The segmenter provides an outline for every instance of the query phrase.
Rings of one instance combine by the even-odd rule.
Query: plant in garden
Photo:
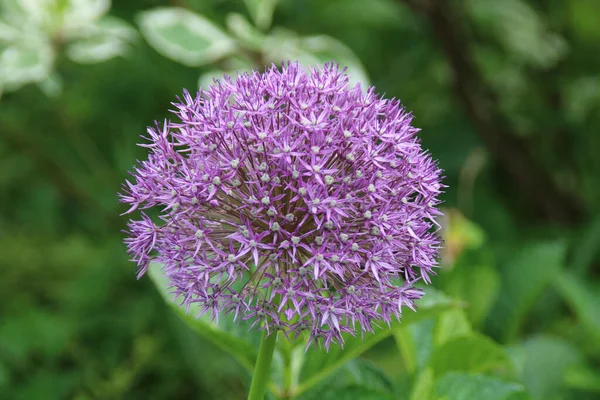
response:
[[[366,86],[369,80],[364,67],[360,60],[348,46],[333,37],[321,34],[302,37],[292,30],[282,27],[270,27],[278,0],[246,0],[246,7],[254,25],[241,13],[230,13],[225,16],[226,29],[211,19],[192,10],[178,7],[159,7],[141,12],[136,17],[140,32],[150,46],[165,57],[190,67],[212,66],[210,70],[203,72],[199,79],[200,86],[210,85],[215,77],[219,78],[226,74],[234,75],[238,71],[247,71],[269,64],[292,59],[306,65],[315,65],[335,60],[347,68],[351,82],[360,82]]]
[[[364,92],[360,85],[349,87],[347,75],[332,64],[307,72],[296,63],[286,64],[281,71],[274,67],[263,73],[241,74],[235,80],[227,77],[193,97],[187,91],[175,106],[176,121],[169,121],[148,130],[149,157],[133,171],[133,181],[126,184],[120,201],[132,205],[128,211],[160,207],[159,223],[145,214],[129,223],[127,247],[142,276],[152,261],[162,264],[174,294],[185,306],[200,305],[200,314],[209,313],[217,321],[220,313],[231,313],[267,333],[258,363],[270,360],[277,331],[296,337],[308,331],[309,342],[322,342],[327,349],[332,343],[343,342],[342,333],[370,332],[378,321],[389,323],[400,316],[404,307],[412,308],[423,292],[413,286],[420,280],[429,283],[440,244],[434,217],[439,214],[440,170],[430,155],[421,148],[411,117],[397,101],[378,97],[373,87]]]
[[[38,83],[43,91],[49,95],[55,95],[61,91],[61,81],[59,76],[53,72],[55,62],[62,49],[72,61],[83,64],[91,64],[101,62],[125,54],[138,34],[129,24],[118,18],[106,15],[111,5],[110,0],[27,1],[23,0],[5,0],[0,5],[0,91],[13,91],[28,83]]]

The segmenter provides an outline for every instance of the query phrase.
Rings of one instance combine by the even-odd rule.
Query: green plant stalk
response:
[[[258,358],[254,369],[252,379],[248,400],[263,400],[270,375],[270,368],[277,339],[277,332],[274,332],[267,336],[267,332],[265,332],[259,348]]]
[[[279,348],[283,361],[283,386],[281,392],[281,398],[287,400],[293,400],[295,396],[295,392],[298,381],[299,367],[298,362],[300,361],[296,355],[298,343],[294,340],[286,338],[281,331],[281,336],[279,344],[282,344]]]
[[[401,326],[394,330],[393,335],[397,345],[402,357],[406,370],[411,374],[415,372],[417,367],[416,362],[415,345],[412,337],[406,326]]]

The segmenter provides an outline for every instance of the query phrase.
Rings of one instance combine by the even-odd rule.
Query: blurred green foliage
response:
[[[592,399],[600,397],[600,97],[600,2],[593,0],[329,0],[139,0],[110,2],[106,0],[7,0],[0,3],[0,221],[0,399],[245,399],[256,345],[243,330],[191,321],[192,329],[175,315],[148,278],[136,282],[134,265],[128,262],[121,240],[125,222],[115,196],[128,171],[145,152],[136,145],[147,126],[168,116],[169,105],[184,87],[192,90],[221,74],[289,58],[312,64],[334,59],[348,66],[356,80],[374,84],[381,93],[399,98],[414,114],[425,144],[446,172],[445,250],[435,288],[416,315],[407,313],[403,322],[362,341],[349,339],[345,350],[333,349],[329,354],[278,349],[271,389],[276,393],[290,358],[297,361],[295,389],[299,399]]]

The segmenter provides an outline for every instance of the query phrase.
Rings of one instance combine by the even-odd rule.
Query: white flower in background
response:
[[[106,15],[111,5],[110,0],[3,0],[0,5],[0,91],[14,91],[29,83],[38,83],[41,89],[49,95],[60,93],[60,78],[52,72],[57,53],[64,50],[69,59],[79,63],[97,63],[125,54],[130,44],[135,40],[136,32],[131,26],[121,19]]]

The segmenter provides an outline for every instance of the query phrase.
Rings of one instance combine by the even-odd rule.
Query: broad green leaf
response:
[[[91,64],[103,62],[112,58],[125,55],[129,48],[127,44],[115,37],[106,36],[104,37],[97,37],[79,40],[71,44],[67,49],[67,54],[70,59],[81,64]]]
[[[243,15],[236,13],[231,13],[227,15],[226,20],[227,27],[232,34],[246,47],[256,51],[262,51],[265,39],[265,35],[254,27]]]
[[[501,289],[502,293],[487,320],[490,331],[497,333],[504,341],[510,341],[514,339],[524,319],[539,296],[550,284],[560,272],[564,265],[567,247],[565,241],[553,241],[534,244],[524,244],[521,250],[512,255],[501,269],[502,281]]]
[[[84,64],[90,64],[102,62],[118,56],[124,56],[129,50],[129,46],[137,37],[137,32],[126,22],[118,18],[108,16],[101,19],[93,24],[87,25],[73,34],[74,41],[68,46],[66,52],[69,58],[76,62]]]
[[[41,81],[47,78],[51,71],[54,55],[53,49],[49,43],[40,40],[40,41],[21,43],[15,44],[4,49],[0,54],[0,86],[3,86],[6,91],[13,91],[28,83],[37,82]]]
[[[448,341],[434,352],[429,364],[437,376],[446,372],[457,371],[475,373],[480,373],[510,369],[510,359],[502,347],[483,335],[478,333],[473,333],[467,336],[458,337]]]
[[[405,311],[401,322],[393,322],[391,328],[385,327],[376,328],[373,334],[367,333],[361,338],[360,334],[356,337],[346,335],[343,349],[339,346],[332,346],[328,352],[322,349],[308,348],[301,374],[299,393],[302,393],[325,379],[346,363],[362,354],[370,348],[392,334],[393,330],[400,326],[405,328],[425,319],[438,314],[443,311],[456,305],[451,299],[427,287],[427,292],[423,298],[417,302],[417,312]]]
[[[434,335],[437,319],[438,318],[432,317],[411,324],[406,327],[412,338],[412,342],[414,345],[414,353],[416,356],[416,360],[417,370],[421,370],[426,367],[435,349],[434,346]]]
[[[181,8],[156,8],[152,10],[142,12],[137,15],[137,21],[143,36],[154,49],[165,56],[188,66],[200,66],[214,62],[234,52],[235,48],[235,43],[227,34],[205,17]]]
[[[517,367],[520,370],[521,380],[534,400],[546,400],[551,399],[561,387],[567,370],[581,363],[581,355],[575,347],[562,339],[545,336],[540,335],[530,339],[515,348],[509,350],[516,354],[513,356],[521,359],[521,365]]]
[[[218,324],[211,320],[210,316],[206,314],[196,319],[197,311],[191,307],[189,312],[186,313],[185,309],[178,304],[169,291],[167,279],[163,273],[159,264],[152,264],[149,268],[148,272],[151,279],[158,289],[164,299],[174,310],[181,319],[193,330],[235,358],[246,368],[251,371],[254,367],[255,362],[260,341],[260,334],[256,331],[248,331],[248,326],[242,321],[234,322],[231,316],[227,315],[220,316]]]
[[[600,393],[600,369],[593,369],[589,366],[585,365],[581,365],[567,370],[564,376],[564,382],[567,387],[589,392]]]
[[[256,26],[261,29],[265,30],[269,28],[272,22],[272,17],[278,2],[278,0],[244,0],[249,13]]]
[[[57,10],[59,24],[56,28],[64,38],[73,38],[81,36],[103,16],[109,11],[111,4],[111,0],[72,0],[65,2],[67,5],[61,9]]]
[[[465,263],[459,261],[451,271],[442,271],[444,282],[444,290],[450,295],[466,302],[466,312],[473,325],[478,326],[485,318],[492,307],[498,296],[500,288],[500,276],[497,270],[492,266],[485,264],[470,264],[469,261]]]
[[[554,284],[557,289],[572,308],[581,321],[599,341],[600,339],[600,286],[590,283],[579,278],[572,273],[565,272],[556,278]]]
[[[323,381],[318,385],[298,398],[298,400],[393,400],[397,398],[394,392],[394,388],[392,383],[379,368],[364,360],[353,360],[336,371],[336,373]]]
[[[472,331],[471,326],[463,309],[455,308],[443,312],[438,318],[434,332],[434,346],[439,347],[455,338],[469,335]]]
[[[65,14],[65,20],[69,21],[69,20],[89,22],[97,20],[109,11],[111,4],[111,0],[70,0],[64,12]]]
[[[402,361],[407,372],[412,374],[417,370],[417,348],[412,333],[408,328],[408,326],[401,326],[396,327],[393,331],[393,336],[399,351],[401,355]]]
[[[212,398],[218,398],[217,394],[222,381],[226,380],[239,379],[247,374],[247,369],[237,363],[235,359],[223,356],[223,351],[215,346],[209,341],[200,336],[189,328],[185,322],[176,315],[172,315],[171,317],[175,335],[177,342],[175,345],[181,349],[183,360],[193,375],[194,381],[206,388]],[[198,360],[211,360],[209,364],[202,362]]]
[[[223,61],[223,69],[216,69],[207,71],[199,77],[198,84],[199,88],[207,89],[210,86],[214,85],[214,81],[221,79],[226,75],[232,78],[236,77],[238,73],[249,72],[253,69],[254,66],[251,61],[237,57],[231,57]]]
[[[436,393],[438,398],[446,400],[505,400],[519,398],[524,399],[525,394],[523,386],[517,383],[506,382],[492,377],[462,373],[450,372],[440,377],[436,382]]]
[[[369,84],[369,80],[366,72],[362,64],[356,55],[343,43],[329,36],[321,35],[306,37],[297,37],[291,32],[280,29],[276,31],[273,35],[267,37],[264,44],[265,58],[275,63],[279,63],[283,60],[296,60],[306,67],[316,67],[328,62],[335,62],[339,63],[341,67],[346,67],[350,78],[350,84],[353,85],[360,82],[363,88],[367,88]]]
[[[317,63],[324,63],[334,61],[339,62],[342,67],[347,67],[349,76],[351,77],[350,84],[361,83],[365,89],[370,83],[367,72],[361,62],[351,49],[341,42],[331,37],[323,35],[305,37],[301,40],[300,45],[304,52],[299,59],[309,65],[315,65],[315,59]]]
[[[137,30],[131,25],[122,19],[111,16],[105,16],[99,20],[93,25],[90,28],[92,34],[99,35],[106,35],[116,37],[128,42],[132,42],[137,39],[138,35]]]
[[[434,371],[430,368],[426,368],[418,375],[411,391],[409,400],[433,400],[432,396],[434,389]]]

